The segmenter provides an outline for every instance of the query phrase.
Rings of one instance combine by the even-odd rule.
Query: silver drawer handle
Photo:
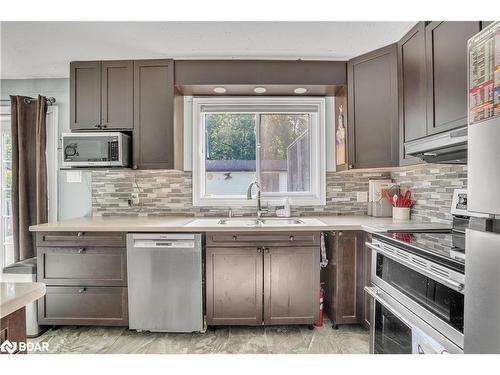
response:
[[[380,295],[379,296],[378,289],[375,287],[365,287],[364,289],[366,293],[368,293],[374,300],[378,302],[393,313],[394,315],[410,328],[412,327],[412,324],[404,317],[399,313],[397,308],[394,306],[388,301]]]
[[[82,288],[78,290],[78,294],[79,292],[80,294],[86,291],[86,288]]]
[[[84,248],[79,248],[78,251],[79,254],[85,253],[86,249]]]
[[[395,254],[385,250],[366,241],[365,245],[375,251],[380,253],[385,256],[394,260],[399,263],[404,265],[433,279],[444,284],[453,289],[460,292],[464,289],[464,284],[451,280],[437,273],[419,265],[415,263],[398,256]]]

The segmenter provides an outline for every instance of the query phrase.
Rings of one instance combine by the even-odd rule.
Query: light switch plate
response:
[[[367,202],[368,198],[368,193],[366,192],[357,192],[357,202]]]

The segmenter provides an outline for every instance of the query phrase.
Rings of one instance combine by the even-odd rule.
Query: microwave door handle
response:
[[[368,293],[372,298],[378,302],[383,306],[389,310],[400,320],[406,325],[411,329],[413,325],[402,315],[399,311],[397,307],[396,307],[388,301],[378,293],[378,289],[375,287],[365,287],[364,289],[366,293]]]
[[[409,268],[421,273],[435,280],[444,284],[454,290],[458,292],[462,292],[464,288],[464,284],[451,280],[425,268],[417,265],[405,259],[400,257],[393,253],[387,251],[368,242],[364,244],[371,249],[408,267]]]

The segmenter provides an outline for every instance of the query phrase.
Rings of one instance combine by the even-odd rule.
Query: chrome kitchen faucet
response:
[[[261,189],[260,185],[256,179],[249,184],[247,192],[247,200],[251,200],[252,198],[252,189],[254,185],[257,187],[256,205],[257,215],[260,218],[264,212],[265,213],[269,212],[269,208],[262,208],[261,201]]]

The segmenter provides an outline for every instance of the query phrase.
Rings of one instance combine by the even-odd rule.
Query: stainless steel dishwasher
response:
[[[203,320],[202,287],[202,234],[179,233],[163,234],[127,234],[127,264],[128,286],[129,329],[162,332],[189,332],[202,331],[204,327]]]

